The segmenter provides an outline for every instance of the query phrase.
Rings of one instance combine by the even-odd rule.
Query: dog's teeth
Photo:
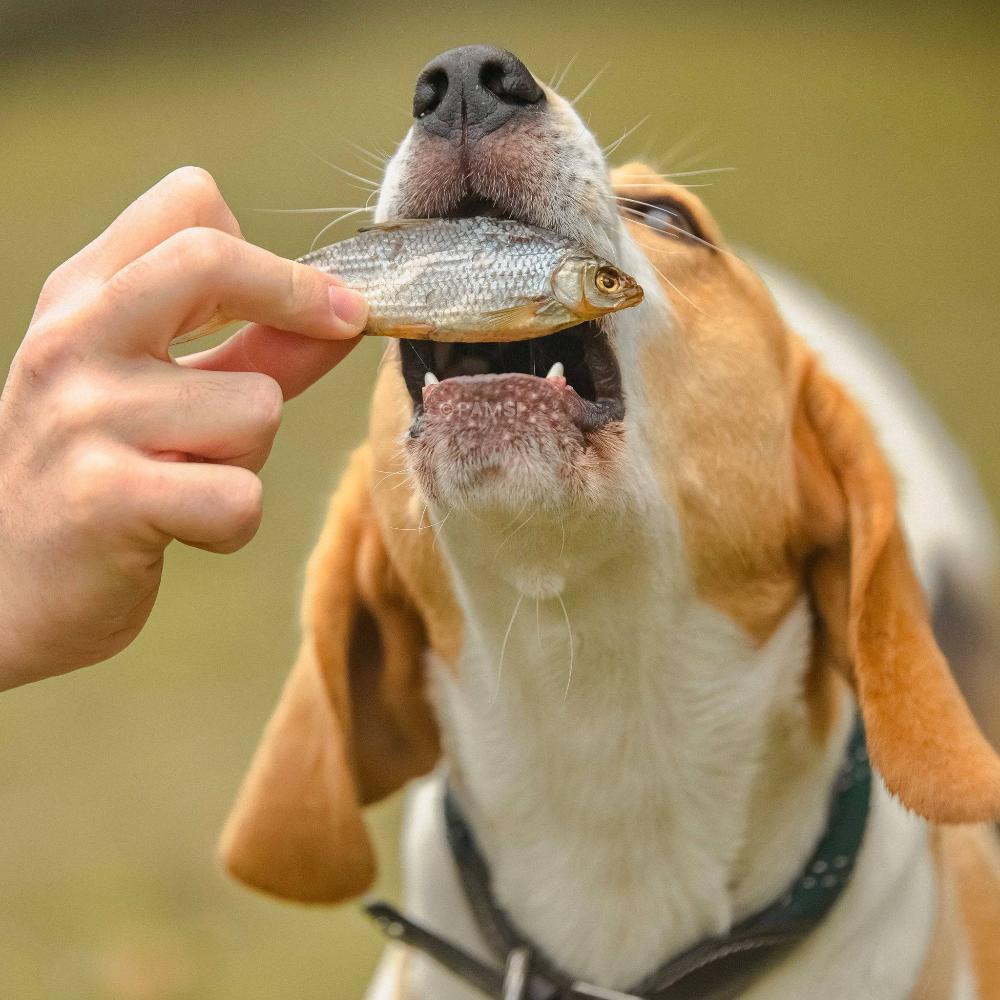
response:
[[[428,386],[439,383],[439,380],[433,372],[427,371],[424,377],[424,385]]]
[[[556,362],[551,367],[547,374],[546,378],[556,378],[564,376],[564,365],[560,362]]]

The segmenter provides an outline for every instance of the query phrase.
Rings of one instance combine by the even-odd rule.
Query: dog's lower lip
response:
[[[617,361],[607,336],[595,322],[585,324],[529,341],[458,343],[402,340],[400,344],[401,369],[415,411],[410,431],[411,438],[419,436],[424,420],[425,393],[457,377],[474,390],[479,377],[493,384],[499,376],[516,375],[522,382],[525,376],[577,397],[578,403],[569,408],[574,423],[583,431],[591,431],[623,418],[624,407]]]

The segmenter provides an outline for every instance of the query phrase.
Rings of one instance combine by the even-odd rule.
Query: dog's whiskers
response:
[[[678,169],[687,169],[696,165],[707,159],[716,157],[725,148],[720,142],[708,147],[697,153],[687,156],[682,160],[675,163],[672,166]]]
[[[493,699],[494,704],[499,696],[505,652],[519,609],[525,596],[521,591],[516,602],[502,642],[498,665],[496,683]]]
[[[699,306],[674,282],[659,268],[647,257],[647,262],[665,283],[669,286],[695,309],[700,313],[710,319],[716,319]],[[638,240],[637,241],[640,247],[646,250],[651,250],[655,251],[657,248]]]
[[[424,367],[425,371],[430,371],[423,359],[421,355],[410,341],[405,341],[407,344],[413,351],[421,365]]]
[[[504,547],[513,537],[533,519],[538,512],[538,507],[519,524],[508,534],[504,538],[497,548],[492,561],[495,563],[497,558]]]
[[[698,237],[686,229],[679,229],[666,221],[662,221],[661,225],[677,232],[679,236],[695,241],[716,252],[724,254],[752,268],[759,274],[767,278],[771,277],[765,269],[758,264],[753,264],[733,251],[717,244],[713,244]],[[634,224],[655,234],[662,236],[662,232],[639,219],[633,217],[629,220]],[[615,196],[618,201],[628,201],[651,208],[660,207],[651,203]]]
[[[661,158],[665,163],[669,163],[687,149],[704,139],[710,130],[708,124],[703,124],[696,127],[676,141]]]
[[[399,470],[384,472],[383,474],[383,470],[375,470],[376,472],[381,473],[381,477],[374,484],[373,489],[378,489],[381,485],[384,482],[388,479],[397,476],[403,476],[407,475],[406,470]]]
[[[372,168],[380,171],[383,170],[385,163],[388,159],[388,154],[380,156],[363,146],[348,139],[342,139],[346,144],[352,148],[362,161]]]
[[[712,243],[697,236],[686,229],[682,229],[664,220],[660,223],[663,227],[671,230],[683,238],[692,240],[710,249],[730,256],[749,266],[748,262],[732,251],[724,247]],[[656,204],[615,194],[612,198],[619,203],[624,202],[628,204],[655,209],[662,207]],[[632,218],[633,223],[654,233],[659,233],[658,229],[647,224],[640,219]]]
[[[641,183],[636,183],[625,180],[621,183],[630,190],[636,190],[645,188],[662,189],[663,185],[657,182]],[[714,186],[713,182],[695,183],[682,183],[674,180],[673,186],[688,190],[700,189]]]
[[[362,182],[366,187],[366,189],[372,189],[378,190],[380,184],[374,180],[349,171],[324,157],[301,140],[297,140],[303,148],[321,162],[332,169],[337,171],[352,179]]]
[[[434,546],[437,547],[438,545],[441,533],[445,524],[450,517],[453,511],[453,507],[447,511],[447,512],[442,520],[438,524],[433,533],[434,535]]]
[[[558,91],[562,85],[575,62],[579,53],[574,53],[570,58],[562,72],[558,74],[558,79],[549,85],[552,90]]]
[[[318,243],[325,233],[338,224],[351,217],[371,211],[370,209],[364,207],[357,208],[342,214],[325,225],[317,234],[310,246],[310,252],[315,249]]]
[[[364,185],[366,189],[378,190],[380,187],[380,182],[348,170],[330,162],[331,167],[344,175]]]
[[[339,212],[350,212],[371,211],[367,206],[339,206],[337,207],[295,208],[286,209],[274,208],[257,208],[252,210],[256,212],[267,214],[323,214]]]
[[[401,531],[406,531],[421,532],[428,529],[433,530],[442,526],[451,514],[450,510],[441,521],[424,524],[424,519],[428,512],[428,508],[425,503],[422,508],[420,517],[417,526],[394,526],[394,530]]]
[[[603,75],[610,66],[610,63],[606,63],[597,72],[586,85],[569,103],[575,107],[578,102],[587,94]]]
[[[606,157],[612,155],[621,145],[628,138],[649,121],[651,115],[647,114],[638,122],[630,128],[623,132],[622,135],[607,146],[603,148],[602,153]]]
[[[561,594],[557,593],[556,596],[562,611],[567,630],[569,649],[569,667],[567,679],[563,697],[564,704],[567,699],[573,675],[575,655],[573,630],[571,625],[566,606]]]
[[[670,178],[732,172],[736,172],[739,168],[732,166],[725,166],[723,167],[718,167],[669,172],[662,172],[661,176],[665,178]],[[627,178],[632,177],[638,177],[643,178],[648,181],[648,174],[644,173],[634,172],[626,173],[619,171],[616,176]],[[637,184],[633,186],[658,186],[658,182],[649,182],[645,184]]]

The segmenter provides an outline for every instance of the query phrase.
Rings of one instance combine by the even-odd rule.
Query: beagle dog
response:
[[[376,383],[368,440],[353,455],[308,568],[301,651],[222,836],[224,863],[237,878],[267,893],[304,902],[336,903],[365,893],[376,871],[362,808],[411,783],[404,831],[405,919],[453,946],[480,978],[398,942],[388,948],[369,1000],[472,1000],[485,994],[508,997],[1000,998],[1000,852],[990,822],[1000,817],[1000,761],[974,721],[932,632],[932,606],[947,574],[949,593],[983,601],[992,571],[992,527],[963,463],[895,367],[837,312],[780,276],[771,290],[725,242],[707,208],[686,188],[638,162],[609,171],[600,147],[572,107],[505,51],[476,45],[439,56],[417,79],[414,124],[384,172],[377,219],[496,214],[553,229],[585,244],[638,277],[645,303],[602,320],[521,344],[390,343]],[[906,478],[900,500],[890,463]]]

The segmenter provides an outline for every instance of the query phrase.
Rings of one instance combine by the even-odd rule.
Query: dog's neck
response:
[[[796,875],[818,837],[850,719],[841,711],[838,732],[821,747],[810,733],[802,691],[812,629],[806,605],[796,606],[766,644],[758,648],[734,622],[697,600],[685,578],[678,537],[668,510],[597,522],[536,513],[530,520],[450,515],[441,532],[466,626],[458,670],[436,669],[434,690],[459,796],[491,868],[496,897],[518,927],[559,965],[585,978],[626,988],[667,958],[772,901]]]

